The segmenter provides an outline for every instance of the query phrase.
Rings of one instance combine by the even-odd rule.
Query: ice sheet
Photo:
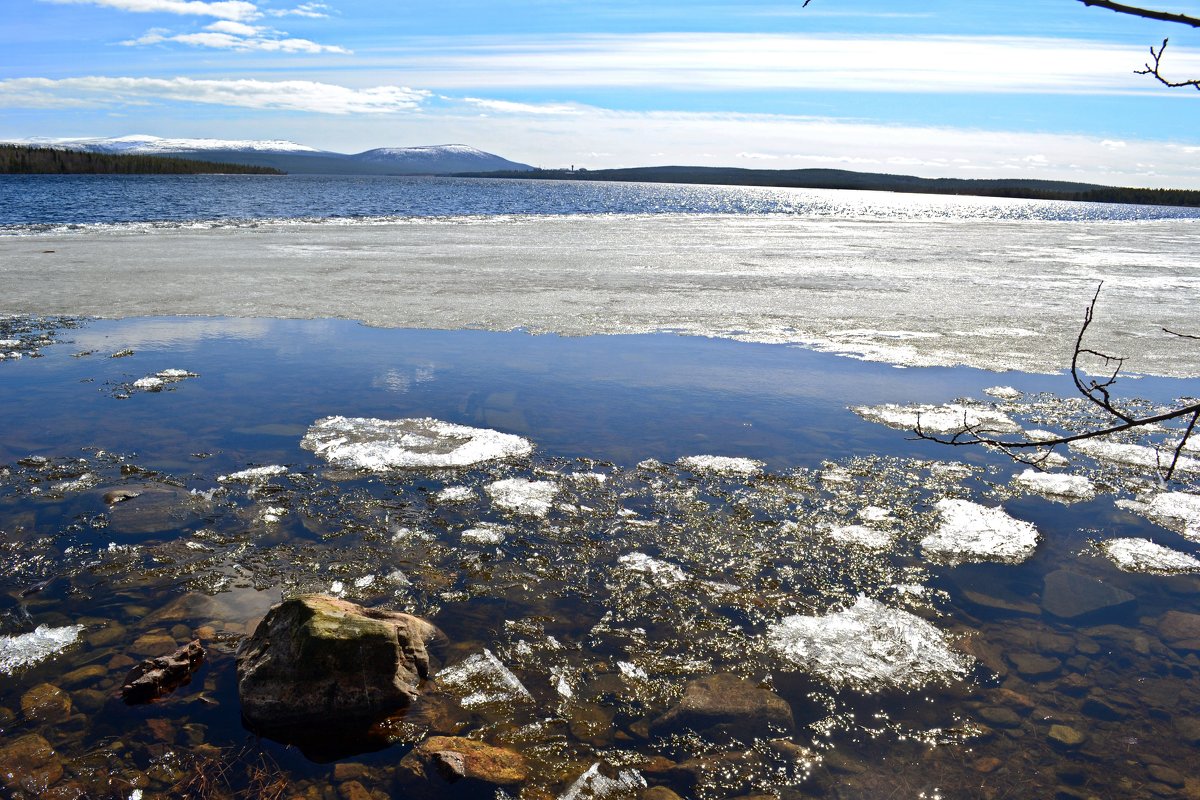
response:
[[[1069,502],[1075,502],[1091,499],[1095,494],[1095,486],[1086,476],[1042,472],[1032,469],[1027,469],[1013,479],[1013,484],[1026,491]]]
[[[706,455],[697,455],[680,458],[677,463],[681,467],[698,472],[744,476],[750,476],[761,472],[763,462],[747,458]]]

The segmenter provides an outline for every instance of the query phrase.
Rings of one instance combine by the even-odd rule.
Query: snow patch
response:
[[[422,468],[459,468],[496,460],[528,456],[533,450],[533,444],[525,438],[488,429],[474,428],[430,418],[410,418],[395,420],[335,416],[321,419],[312,424],[300,444],[336,466],[377,471]]]
[[[1037,528],[1031,523],[1012,518],[1000,508],[989,508],[966,500],[942,499],[935,504],[941,518],[940,528],[920,541],[923,552],[939,561],[953,565],[967,562],[992,561],[1013,564],[1021,563],[1030,557],[1036,548],[1039,538]]]
[[[72,625],[52,628],[41,624],[32,632],[11,636],[0,636],[0,674],[11,674],[16,670],[36,664],[63,650],[76,642],[84,629],[83,625]]]
[[[1118,538],[1101,542],[1098,547],[1119,569],[1129,572],[1170,575],[1200,571],[1200,560],[1192,556],[1158,544],[1146,539],[1134,538]]]
[[[888,607],[879,602],[860,595],[854,605],[845,610],[818,616],[791,615],[771,626],[766,634],[769,645],[786,659],[802,669],[816,674],[836,687],[872,691],[889,688],[917,689],[933,681],[946,681],[963,677],[972,665],[971,659],[950,649],[945,633],[911,613]]]

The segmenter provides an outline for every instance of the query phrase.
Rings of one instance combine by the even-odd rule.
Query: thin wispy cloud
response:
[[[283,32],[264,27],[228,20],[222,20],[207,26],[204,31],[191,33],[177,34],[161,29],[153,29],[140,37],[120,43],[126,46],[140,46],[173,43],[224,50],[290,53],[322,53],[351,54],[350,50],[334,45],[324,45],[306,39],[291,37]]]
[[[192,16],[203,16],[231,20],[251,20],[263,16],[256,4],[242,0],[216,0],[212,2],[201,0],[42,0],[61,5],[91,5],[138,13],[165,13]]]
[[[550,103],[546,104],[539,104],[470,97],[464,97],[461,101],[488,111],[513,114],[554,115],[571,115],[583,113],[580,107],[575,105]]]
[[[296,16],[316,19],[329,17],[331,9],[327,4],[316,2],[308,2],[291,9],[265,9],[264,12],[270,15],[279,17],[288,16]]]
[[[24,78],[0,80],[0,106],[41,108],[128,105],[142,105],[163,101],[205,104],[264,110],[294,111],[335,115],[367,115],[392,114],[415,111],[431,96],[430,92],[399,86],[381,86],[359,89],[311,81],[203,80],[180,77],[175,78],[113,77],[92,76],[66,79]]]
[[[451,40],[412,44],[400,57],[380,59],[379,64],[405,70],[411,82],[446,88],[480,87],[674,89],[699,90],[805,90],[949,93],[1146,93],[1156,88],[1132,72],[1145,61],[1144,48],[1110,43],[1060,39],[943,36],[879,37],[704,33],[654,34],[565,36],[547,40],[479,40],[465,44]],[[1173,67],[1183,74],[1200,73],[1200,53],[1181,48],[1172,53]]]

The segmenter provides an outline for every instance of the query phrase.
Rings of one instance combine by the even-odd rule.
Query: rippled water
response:
[[[1199,471],[1162,488],[1153,473],[1069,450],[1069,472],[1093,488],[1087,497],[1041,496],[1016,477],[1025,469],[987,450],[950,450],[866,419],[849,407],[950,402],[962,396],[1023,428],[1071,429],[1087,422],[1086,408],[1044,393],[1064,389],[1062,377],[984,372],[962,369],[898,370],[780,346],[662,335],[566,338],[510,333],[376,330],[347,322],[150,318],[119,321],[5,320],[0,368],[0,636],[84,626],[80,641],[0,682],[0,749],[35,733],[56,749],[55,790],[99,796],[323,796],[355,789],[403,794],[394,765],[414,742],[433,732],[472,736],[522,752],[535,766],[521,797],[628,797],[644,782],[705,800],[767,793],[791,797],[1186,797],[1200,706],[1198,576],[1124,573],[1096,545],[1114,537],[1147,537],[1184,555],[1200,552],[1188,522],[1162,514],[1164,489],[1196,493]],[[297,591],[321,591],[428,616],[450,636],[437,691],[392,730],[394,745],[376,753],[304,753],[249,734],[240,723],[232,653],[270,603]],[[528,438],[533,454],[456,470],[363,471],[331,464],[304,441],[331,415],[388,419],[427,417]],[[795,727],[735,743],[715,731],[688,732],[660,722],[691,680],[716,673],[767,686],[790,707]],[[154,705],[128,708],[110,697],[131,664],[196,636],[204,641],[209,658],[191,685]],[[943,558],[952,514],[993,506],[1039,532],[1031,554]],[[1195,381],[1145,379],[1129,384],[1146,410],[1195,392]],[[1127,599],[1078,617],[1065,605],[1101,585]],[[510,502],[527,480],[553,489],[548,509]],[[72,703],[65,720],[34,708],[56,686]],[[485,702],[470,699],[485,681],[506,689]],[[102,497],[117,488],[142,494],[111,506]]]
[[[1200,218],[1200,209],[851,191],[691,185],[436,178],[324,176],[16,176],[0,176],[0,233],[38,232],[98,224],[154,223],[160,226],[205,224],[242,225],[282,220],[383,222],[418,217],[608,214],[737,214],[899,219],[975,219],[1073,221],[1183,219]]]

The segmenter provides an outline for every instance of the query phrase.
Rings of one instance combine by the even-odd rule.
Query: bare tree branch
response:
[[[1200,18],[1190,16],[1183,14],[1156,10],[1114,2],[1110,0],[1078,0],[1086,6],[1104,8],[1122,14],[1185,25],[1195,28],[1200,28]]]
[[[1161,83],[1171,88],[1192,87],[1200,91],[1200,79],[1192,79],[1181,81],[1173,81],[1165,77],[1160,71],[1161,59],[1168,43],[1168,39],[1164,39],[1161,47],[1156,50],[1152,45],[1150,51],[1154,63],[1147,62],[1142,70],[1134,70],[1135,74],[1152,76]]]
[[[1200,335],[1187,334],[1173,331],[1164,327],[1163,326],[1162,330],[1167,333],[1181,338],[1186,338],[1191,339],[1200,340]]]
[[[1041,469],[1055,446],[1088,439],[1098,438],[1130,430],[1190,416],[1189,422],[1174,450],[1170,464],[1164,470],[1163,480],[1171,480],[1187,442],[1195,432],[1200,418],[1200,403],[1192,403],[1170,411],[1146,417],[1135,417],[1125,413],[1114,406],[1108,389],[1115,383],[1124,359],[1083,348],[1083,338],[1094,317],[1095,306],[1100,293],[1102,282],[1088,306],[1074,349],[1071,370],[1074,383],[1079,392],[1120,422],[1105,428],[1043,440],[1010,441],[992,436],[996,431],[969,423],[965,411],[962,429],[947,437],[928,433],[922,428],[919,414],[914,432],[916,438],[953,446],[981,445],[998,449],[1016,461]],[[1103,381],[1091,380],[1086,383],[1079,373],[1078,362],[1081,354],[1090,354],[1118,364],[1110,376]],[[1018,451],[1039,448],[1046,450],[1034,459],[1022,457]],[[1199,337],[1166,331],[1173,334],[1198,339]]]

